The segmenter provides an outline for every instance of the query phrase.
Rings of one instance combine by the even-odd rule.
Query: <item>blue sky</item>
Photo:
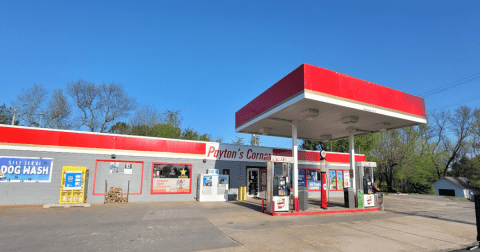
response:
[[[150,104],[162,111],[169,109],[181,110],[184,127],[190,126],[200,132],[222,137],[227,144],[235,138],[234,121],[235,112],[304,62],[413,94],[418,95],[472,76],[477,78],[480,70],[480,1],[474,1],[365,1],[188,1],[0,1],[0,103],[9,105],[24,88],[29,88],[34,83],[42,84],[50,91],[80,78],[97,83],[122,83],[129,94],[141,104]],[[446,91],[425,97],[427,111],[440,108],[455,109],[459,103],[473,107],[480,107],[480,78]],[[291,148],[291,140],[261,136],[261,145]],[[249,135],[237,134],[248,141]]]

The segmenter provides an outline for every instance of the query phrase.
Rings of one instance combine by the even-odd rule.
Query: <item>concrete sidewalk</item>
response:
[[[111,204],[93,204],[91,208],[45,209],[38,207],[0,207],[0,250],[5,251],[165,251],[362,251],[447,251],[464,248],[474,244],[476,239],[476,231],[473,202],[455,202],[439,197],[385,196],[386,212],[355,213],[306,216],[270,216],[259,211],[259,206],[245,202],[202,203],[196,202],[170,202]],[[459,212],[467,217],[452,216],[452,212]]]

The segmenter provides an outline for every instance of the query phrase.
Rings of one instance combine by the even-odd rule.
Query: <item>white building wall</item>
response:
[[[435,192],[436,195],[439,195],[439,189],[451,189],[455,190],[455,197],[465,197],[466,193],[465,195],[464,189],[444,179],[441,179],[434,183],[433,184],[433,185]]]

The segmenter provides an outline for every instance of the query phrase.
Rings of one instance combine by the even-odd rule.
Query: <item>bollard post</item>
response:
[[[262,198],[262,214],[264,211],[264,198]]]
[[[107,191],[107,180],[105,180],[105,188],[104,201],[104,205],[106,203]]]
[[[130,180],[128,180],[127,193],[127,202],[129,202],[129,190]]]
[[[378,199],[379,207],[381,211],[384,211],[384,197],[383,193],[379,193],[378,195]]]
[[[477,245],[476,245],[472,247],[468,249],[470,250],[477,250],[475,249],[479,248],[480,242],[480,225],[479,227],[480,219],[480,195],[474,195],[475,209],[476,222],[477,232]]]
[[[476,220],[477,232],[477,243],[479,243],[480,241],[480,207],[480,195],[474,195],[475,205]]]

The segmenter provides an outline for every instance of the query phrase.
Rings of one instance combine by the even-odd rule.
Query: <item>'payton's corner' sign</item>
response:
[[[13,157],[0,157],[0,182],[51,182],[51,177],[53,162],[52,158],[35,158]]]
[[[206,150],[206,158],[211,159],[221,160],[238,161],[256,161],[265,162],[264,159],[266,157],[270,157],[272,154],[272,149],[263,147],[251,146],[234,145],[217,143],[207,143]]]

